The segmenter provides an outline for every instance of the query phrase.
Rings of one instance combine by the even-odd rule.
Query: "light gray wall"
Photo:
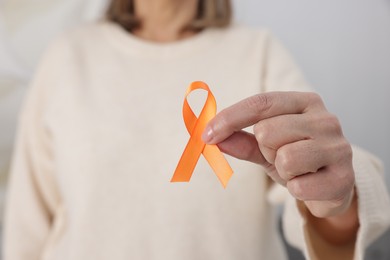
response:
[[[322,96],[329,110],[340,118],[345,134],[350,141],[376,154],[385,163],[387,184],[390,188],[390,0],[333,0],[323,1],[301,0],[272,0],[267,1],[251,0],[234,0],[236,20],[256,27],[265,26],[271,29],[290,51],[312,85]]]

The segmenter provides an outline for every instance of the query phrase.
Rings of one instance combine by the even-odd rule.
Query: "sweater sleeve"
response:
[[[284,187],[274,184],[269,195],[270,201],[276,203],[284,201],[284,212],[282,218],[283,228],[287,240],[290,244],[304,252],[307,259],[349,259],[353,258],[359,260],[364,258],[364,252],[368,245],[385,231],[390,224],[390,203],[383,176],[380,162],[372,155],[357,147],[353,147],[353,165],[355,173],[356,183],[356,189],[358,197],[358,210],[360,226],[355,244],[344,248],[333,248],[320,238],[309,225],[304,215],[305,210],[299,209],[302,204],[297,203],[296,199],[291,196]],[[274,39],[270,34],[268,37],[266,50],[266,63],[264,67],[264,80],[263,85],[264,91],[312,91],[304,79],[302,75],[289,54],[278,41]]]
[[[59,205],[59,197],[53,172],[54,167],[50,133],[44,122],[44,116],[48,106],[48,91],[55,80],[55,74],[53,70],[58,54],[57,48],[51,47],[44,57],[32,82],[20,114],[17,137],[12,160],[10,178],[7,191],[3,243],[3,260],[27,260],[41,259],[44,247],[48,240],[52,227],[55,213]]]

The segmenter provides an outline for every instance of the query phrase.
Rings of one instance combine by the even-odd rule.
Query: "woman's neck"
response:
[[[132,32],[137,36],[147,40],[159,42],[170,42],[189,37],[196,32],[186,28],[196,16],[197,10],[198,0],[134,0],[134,8],[135,14],[141,21],[141,26]]]

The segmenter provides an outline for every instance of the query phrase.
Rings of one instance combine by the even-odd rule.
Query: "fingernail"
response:
[[[208,143],[212,141],[213,137],[213,131],[211,127],[207,126],[203,132],[202,136],[202,140],[206,143]]]

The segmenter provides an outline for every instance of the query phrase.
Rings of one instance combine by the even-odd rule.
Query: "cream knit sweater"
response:
[[[280,186],[270,186],[262,167],[232,158],[228,159],[235,173],[225,191],[202,156],[189,183],[170,183],[169,181],[189,137],[184,125],[181,112],[184,92],[191,81],[200,80],[207,82],[216,97],[219,110],[258,92],[292,90],[305,91],[309,89],[290,57],[277,41],[265,30],[255,31],[238,26],[225,29],[208,29],[191,38],[168,44],[156,44],[138,39],[111,23],[103,22],[85,26],[59,37],[48,50],[38,70],[22,112],[7,201],[5,227],[4,260],[61,260],[101,260],[157,259],[166,260],[202,260],[287,259],[277,231],[277,215],[273,205],[279,202],[285,205],[283,220],[286,236],[291,243],[302,250],[307,257],[313,259],[346,259],[344,255],[353,251],[353,247],[341,249],[328,246],[310,229],[296,205],[296,201]],[[383,231],[390,221],[389,202],[378,161],[360,149],[354,149],[354,156],[361,226],[355,246],[355,259],[363,259],[364,248]]]

